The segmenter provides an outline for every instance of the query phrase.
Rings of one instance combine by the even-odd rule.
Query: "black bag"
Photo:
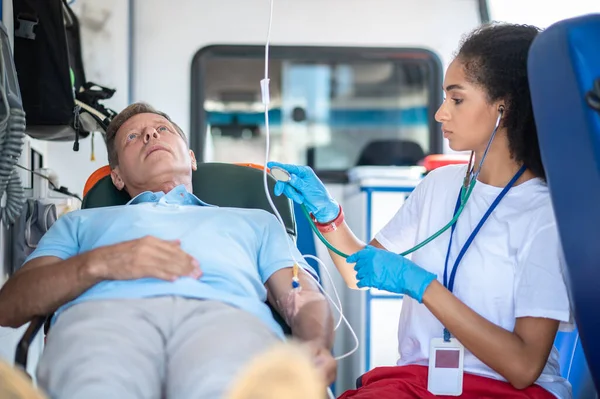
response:
[[[103,133],[115,113],[104,107],[98,102],[112,97],[115,91],[87,81],[84,72],[78,19],[65,0],[13,0],[13,9],[15,26],[14,43],[14,56],[23,102],[23,106],[27,116],[27,134],[35,138],[46,140],[76,140],[74,150],[78,149],[78,136],[86,137],[90,132],[99,130]],[[84,112],[88,114],[86,118],[80,118]],[[88,120],[94,120],[96,124],[91,125]]]

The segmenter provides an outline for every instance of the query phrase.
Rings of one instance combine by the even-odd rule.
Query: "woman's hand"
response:
[[[340,212],[339,205],[330,195],[325,187],[310,167],[285,164],[274,162],[270,162],[266,165],[270,168],[275,166],[285,170],[292,176],[289,182],[277,181],[274,190],[275,194],[279,196],[283,193],[289,198],[300,204],[304,204],[306,207],[320,223],[326,223],[336,219]]]
[[[423,295],[425,291],[432,281],[436,280],[436,275],[425,270],[409,260],[397,254],[371,246],[367,246],[366,248],[348,257],[346,261],[349,263],[355,263],[356,276],[359,288],[367,287],[371,287],[395,293],[408,295],[413,298],[422,303]]]

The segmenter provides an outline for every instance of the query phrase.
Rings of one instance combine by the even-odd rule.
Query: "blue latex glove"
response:
[[[326,223],[336,219],[339,214],[339,205],[330,195],[324,185],[319,179],[311,168],[307,166],[300,166],[285,164],[274,162],[270,162],[266,165],[270,168],[276,166],[286,170],[291,176],[290,182],[285,182],[277,181],[274,188],[275,195],[279,196],[283,193],[289,198],[300,204],[304,204],[308,210],[312,213],[318,222],[322,223]]]
[[[436,275],[427,271],[404,257],[392,252],[371,246],[367,246],[366,248],[346,258],[348,263],[356,263],[354,268],[357,272],[358,288],[371,287],[395,293],[408,295],[421,303],[424,292],[431,282],[436,279]]]

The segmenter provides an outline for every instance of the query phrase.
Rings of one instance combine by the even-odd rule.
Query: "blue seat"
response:
[[[572,386],[574,399],[592,399],[597,398],[596,393],[586,359],[583,351],[579,334],[576,328],[573,332],[558,332],[554,345],[555,345],[560,354],[560,368],[562,376],[568,380]]]
[[[536,38],[529,53],[528,66],[529,80],[542,157],[545,167],[568,271],[579,334],[572,357],[569,379],[575,384],[587,384],[576,380],[577,370],[584,370],[586,357],[596,388],[600,387],[600,320],[597,313],[600,302],[600,200],[600,50],[600,14],[593,14],[562,21],[549,27]]]

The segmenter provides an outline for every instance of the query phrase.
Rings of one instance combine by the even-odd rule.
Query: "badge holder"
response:
[[[435,338],[431,340],[430,347],[429,367],[428,376],[428,391],[435,395],[460,396],[463,391],[463,373],[464,347],[457,339],[453,338],[446,342],[443,338]]]

